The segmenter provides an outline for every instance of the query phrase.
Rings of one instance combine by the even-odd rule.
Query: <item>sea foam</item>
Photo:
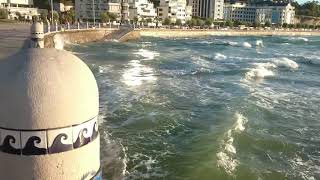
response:
[[[296,69],[300,66],[294,61],[289,59],[289,58],[284,57],[282,58],[271,61],[277,66],[280,67],[284,67],[292,69]]]
[[[238,133],[238,134],[244,131],[245,129],[245,124],[249,121],[243,115],[237,112],[235,115],[236,120],[231,129],[229,129],[225,135],[225,136],[220,145],[220,147],[221,151],[216,154],[217,156],[217,166],[224,169],[226,173],[231,174],[233,174],[240,163],[237,159],[236,154],[236,148],[233,143],[234,143],[234,135]]]
[[[263,46],[263,41],[261,40],[257,40],[256,42],[256,46],[259,47],[263,47],[264,45]]]
[[[243,47],[250,48],[253,46],[249,43],[247,42],[244,42],[243,45]]]
[[[259,80],[269,76],[274,76],[275,74],[272,69],[277,67],[276,66],[276,65],[272,63],[254,63],[255,67],[253,68],[245,74],[245,78],[248,80]]]
[[[214,57],[214,59],[219,60],[224,60],[228,57],[226,56],[225,55],[220,53],[216,53]]]

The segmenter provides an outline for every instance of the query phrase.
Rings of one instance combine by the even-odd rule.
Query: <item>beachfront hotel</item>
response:
[[[187,20],[190,20],[192,16],[192,6],[187,5],[187,4],[186,0],[160,0],[160,5],[157,9],[157,14],[160,21],[162,21],[167,18],[169,18],[173,24],[174,23],[179,19],[183,25],[184,24],[185,24]]]
[[[129,19],[132,20],[136,17],[137,19],[138,17],[138,21],[149,19],[153,20],[155,19],[157,15],[156,10],[153,3],[148,1],[149,0],[129,0]]]
[[[255,23],[264,24],[267,22],[269,22],[273,24],[294,24],[294,20],[295,12],[294,8],[290,3],[286,3],[269,5],[261,5],[247,4],[243,2],[237,2],[233,4],[227,3],[226,3],[224,7],[224,19],[226,20],[239,21],[249,23]]]
[[[27,20],[31,20],[32,18],[32,16],[37,16],[40,14],[38,8],[33,8],[33,0],[0,0],[0,8],[3,8],[7,10],[8,12],[8,19],[19,19],[19,15],[23,17],[23,18]]]
[[[127,0],[94,0],[96,1],[88,0],[75,0],[75,5],[76,19],[78,19],[81,21],[89,20],[93,20],[94,18],[99,21],[101,13],[106,11],[112,13],[116,14],[118,16],[118,20],[122,19],[123,20],[128,20],[129,14],[129,5]]]
[[[188,0],[188,5],[191,5],[192,7],[192,16],[195,16],[203,18],[211,18],[215,20],[219,20],[223,19],[224,0]]]

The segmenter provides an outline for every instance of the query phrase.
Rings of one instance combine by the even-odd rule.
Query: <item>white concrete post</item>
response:
[[[89,29],[89,24],[90,23],[86,22],[86,29]]]
[[[30,47],[33,48],[44,48],[44,30],[43,23],[38,22],[34,22],[31,27],[31,37],[30,41],[31,39]]]
[[[80,28],[80,24],[81,23],[77,22],[77,27],[78,31]]]
[[[98,28],[100,29],[101,28],[101,24],[99,22],[98,24]]]
[[[49,34],[51,30],[51,26],[49,20],[48,19],[46,20],[47,24],[47,31]]]
[[[97,118],[99,109],[98,89],[97,84],[93,75],[89,68],[79,58],[64,50],[31,48],[21,51],[8,59],[0,62],[0,84],[6,84],[0,87],[0,138],[0,169],[1,179],[6,180],[94,180],[102,179],[100,168],[100,136],[98,130],[98,122]]]
[[[71,23],[67,22],[67,30],[70,30],[70,24]]]
[[[56,20],[55,23],[55,31],[58,32],[58,24]]]

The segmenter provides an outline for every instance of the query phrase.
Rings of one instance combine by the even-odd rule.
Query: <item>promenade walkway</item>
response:
[[[30,36],[30,24],[19,24],[5,23],[1,23],[0,26],[0,60],[13,54],[17,52],[22,48],[26,46],[27,44],[26,42]]]

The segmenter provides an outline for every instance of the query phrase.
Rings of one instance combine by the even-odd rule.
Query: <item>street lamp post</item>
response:
[[[53,0],[51,0],[51,20],[52,26],[54,22],[53,13]]]
[[[93,14],[93,18],[94,28],[95,26],[95,13],[94,0],[92,0],[92,4]]]

